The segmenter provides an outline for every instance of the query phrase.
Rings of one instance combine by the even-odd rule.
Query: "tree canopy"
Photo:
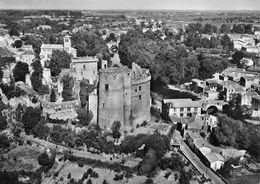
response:
[[[15,80],[15,82],[16,82],[20,81],[25,82],[26,76],[26,74],[29,74],[29,70],[28,65],[27,63],[22,63],[24,62],[19,61],[15,66],[13,70],[13,76]]]
[[[63,68],[69,68],[70,66],[71,60],[70,55],[66,52],[64,51],[54,50],[52,54],[52,56],[51,58],[49,67],[50,67],[52,77],[53,76],[58,76]]]

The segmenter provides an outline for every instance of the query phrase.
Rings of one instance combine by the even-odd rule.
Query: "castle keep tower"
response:
[[[109,67],[111,68],[103,69],[99,70],[99,107],[98,122],[100,126],[106,128],[110,127],[114,121],[121,121],[121,127],[131,127],[130,123],[131,113],[131,70],[126,67]]]
[[[144,70],[137,65],[133,63],[132,70],[124,66],[118,67],[111,67],[104,69],[99,70],[99,85],[98,120],[98,124],[103,128],[111,128],[113,121],[121,121],[121,129],[129,131],[135,128],[136,124],[140,124],[144,121],[150,121],[150,80],[151,78],[148,70]]]

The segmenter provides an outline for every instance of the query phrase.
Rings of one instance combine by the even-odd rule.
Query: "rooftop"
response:
[[[58,49],[63,49],[63,45],[61,44],[42,44],[41,48],[45,48]]]
[[[169,104],[168,103],[172,105],[173,108],[188,107],[200,107],[202,105],[202,101],[193,101],[190,99],[163,99],[163,101],[165,104]]]
[[[224,162],[226,160],[223,158],[224,157],[217,153],[210,153],[205,155],[204,155],[209,162],[212,163],[217,162],[215,161],[220,161]]]
[[[72,58],[72,63],[78,63],[83,62],[81,63],[88,62],[98,62],[98,58],[95,56],[91,57],[93,56],[86,56],[84,57],[76,57]]]
[[[10,51],[5,47],[0,47],[0,57],[11,57],[15,54]]]

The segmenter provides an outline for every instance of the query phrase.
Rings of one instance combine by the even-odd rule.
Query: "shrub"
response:
[[[82,163],[78,163],[79,168],[80,167],[83,167],[85,165]]]
[[[68,173],[68,174],[67,178],[70,179],[71,177],[71,173]]]
[[[90,177],[97,178],[99,177],[98,173],[94,171],[90,174]]]

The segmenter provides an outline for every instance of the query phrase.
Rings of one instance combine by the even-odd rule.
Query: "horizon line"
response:
[[[260,11],[260,9],[158,9],[154,8],[148,9],[128,9],[121,8],[117,9],[100,9],[96,8],[90,9],[81,9],[75,8],[70,9],[64,8],[59,9],[45,8],[0,8],[0,12],[2,10],[48,10],[52,11],[59,10],[82,11]]]

